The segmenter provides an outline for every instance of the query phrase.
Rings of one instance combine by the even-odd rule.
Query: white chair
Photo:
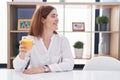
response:
[[[120,72],[120,61],[112,57],[102,56],[98,56],[100,57],[95,57],[89,60],[88,60],[83,69],[84,70],[119,70]]]

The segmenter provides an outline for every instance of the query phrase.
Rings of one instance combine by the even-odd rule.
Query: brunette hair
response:
[[[37,9],[36,10],[33,15],[31,22],[31,24],[30,29],[28,34],[34,36],[41,37],[43,32],[43,27],[42,18],[46,19],[46,18],[53,9],[56,9],[52,6],[46,5],[48,6],[44,5],[42,6]],[[55,30],[53,33],[57,34],[57,33]]]

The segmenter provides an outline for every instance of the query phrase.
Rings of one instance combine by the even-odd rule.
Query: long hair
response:
[[[29,32],[28,34],[33,36],[40,37],[42,36],[43,31],[43,27],[42,18],[46,19],[50,12],[54,9],[56,9],[54,7],[47,5],[49,6],[44,5],[42,6],[37,9],[36,10],[33,15],[32,18]],[[57,34],[57,33],[55,30],[53,33]]]

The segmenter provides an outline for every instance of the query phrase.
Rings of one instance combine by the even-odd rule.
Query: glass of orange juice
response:
[[[23,43],[29,52],[31,50],[34,43],[33,37],[31,36],[22,36],[22,45]]]

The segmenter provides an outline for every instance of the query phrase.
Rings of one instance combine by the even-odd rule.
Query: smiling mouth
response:
[[[58,26],[58,24],[54,23],[54,25]]]

